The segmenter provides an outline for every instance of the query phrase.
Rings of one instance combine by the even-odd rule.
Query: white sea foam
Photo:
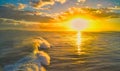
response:
[[[24,71],[45,71],[44,66],[43,68],[43,64],[45,66],[50,64],[50,58],[48,54],[42,51],[39,51],[39,52],[35,54],[31,54],[31,55],[24,58],[18,61],[15,65],[16,69],[15,67],[15,71],[21,70]]]
[[[4,71],[45,71],[44,65],[45,66],[46,66],[50,64],[50,58],[48,54],[42,51],[37,52],[39,53],[29,55],[21,59],[14,64],[12,65],[8,65],[4,67]]]
[[[32,40],[34,39],[31,40],[33,41],[26,41],[28,42],[24,41],[23,40],[24,44],[24,45],[28,45],[28,43],[30,47],[31,45],[34,49],[32,54],[31,52],[28,56],[26,56],[23,58],[22,58],[15,63],[16,64],[7,65],[4,67],[4,71],[45,71],[47,70],[43,67],[49,65],[50,65],[50,56],[46,53],[43,51],[39,51],[39,48],[45,48],[43,49],[50,48],[50,44],[45,40],[41,38],[37,39]],[[23,47],[23,42],[22,45]]]
[[[41,49],[47,49],[51,47],[51,44],[47,41],[44,39],[40,37],[36,38],[32,38],[26,39],[22,42],[22,46],[27,46],[31,47],[31,46],[35,48],[36,50],[36,48]]]
[[[40,37],[35,39],[38,40],[40,45],[39,44],[40,49],[46,49],[51,47],[50,43],[44,39]]]
[[[46,53],[42,51],[38,51],[40,52],[36,53],[36,56],[38,60],[39,60],[41,64],[47,66],[45,65],[50,65],[50,56]]]

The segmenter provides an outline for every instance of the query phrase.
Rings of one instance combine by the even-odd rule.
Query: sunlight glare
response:
[[[73,19],[71,22],[71,27],[76,30],[79,31],[81,31],[87,28],[88,26],[88,20],[80,18],[75,18],[77,19]]]
[[[79,55],[80,55],[81,49],[81,35],[80,31],[78,31],[77,36],[77,43],[76,41],[77,45],[77,50]]]

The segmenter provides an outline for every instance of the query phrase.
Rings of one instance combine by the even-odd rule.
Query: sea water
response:
[[[5,66],[12,64],[14,64],[22,58],[23,58],[31,53],[33,50],[30,46],[25,44],[28,43],[23,41],[30,38],[34,38],[41,37],[48,41],[51,44],[52,48],[44,51],[51,57],[51,61],[49,66],[45,67],[47,71],[120,71],[120,32],[82,32],[79,38],[80,38],[80,45],[77,45],[78,41],[77,43],[78,37],[77,32],[53,32],[37,31],[16,31],[10,30],[2,31],[1,29],[0,34],[0,69],[3,70]],[[79,46],[79,50],[78,48]]]

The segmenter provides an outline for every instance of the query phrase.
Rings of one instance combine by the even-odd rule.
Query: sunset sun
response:
[[[79,31],[81,31],[87,28],[88,26],[88,20],[81,18],[76,18],[70,21],[72,29]]]

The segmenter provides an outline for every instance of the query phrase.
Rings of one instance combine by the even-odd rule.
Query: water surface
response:
[[[21,42],[19,42],[20,40],[25,39],[36,37],[42,37],[48,41],[52,46],[52,48],[46,51],[51,57],[51,65],[47,67],[47,70],[50,71],[97,71],[120,71],[120,33],[118,32],[99,32],[95,33],[89,32],[90,33],[85,32],[81,34],[80,39],[81,39],[79,49],[80,47],[80,51],[78,54],[78,48],[77,41],[78,35],[77,37],[77,32],[41,32],[23,31],[0,31],[0,63],[1,67],[5,67],[4,66],[9,64],[14,63],[18,60],[31,52],[33,50],[30,48],[25,48],[25,46],[22,46],[22,48],[19,48],[21,50],[18,50],[18,48],[17,47],[21,45]],[[16,50],[16,52],[11,50]],[[16,55],[15,53],[20,53]],[[13,53],[8,53],[11,52]]]

